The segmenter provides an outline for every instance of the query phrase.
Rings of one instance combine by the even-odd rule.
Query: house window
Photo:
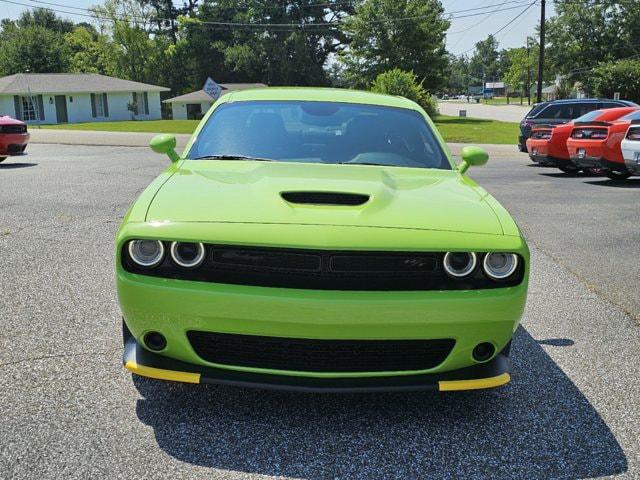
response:
[[[91,95],[92,104],[92,108],[94,115],[92,116],[99,118],[104,118],[109,116],[108,114],[107,95],[103,93],[96,93]]]
[[[137,96],[137,113],[141,115],[148,114],[148,107],[146,103],[145,102],[147,98],[147,96],[143,93],[138,93]]]
[[[35,121],[37,117],[36,111],[36,107],[32,97],[25,97],[21,97],[22,109],[22,117],[21,117],[23,121]]]

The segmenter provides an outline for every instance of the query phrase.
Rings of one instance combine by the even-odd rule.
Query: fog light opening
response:
[[[165,348],[167,343],[165,338],[160,332],[152,331],[145,334],[144,339],[144,344],[151,350],[156,351],[160,351]]]
[[[477,345],[473,350],[472,355],[474,360],[478,362],[484,362],[492,358],[495,352],[495,348],[493,344],[486,342],[484,342]]]

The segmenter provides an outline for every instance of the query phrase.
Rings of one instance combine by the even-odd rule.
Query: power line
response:
[[[139,19],[143,17],[133,15],[128,17],[120,16],[116,19],[109,17],[101,16],[89,9],[41,0],[26,0],[35,3],[65,8],[70,8],[78,10],[80,12],[71,12],[49,7],[36,7],[13,0],[0,0],[1,2],[24,6],[30,8],[40,8],[54,12],[80,16],[109,21],[132,21],[137,18]],[[343,21],[300,24],[288,23],[262,23],[240,22],[226,22],[198,21],[197,24],[219,27],[246,27],[251,28],[255,27],[276,28],[307,29],[311,27],[335,27],[344,23]],[[479,9],[491,8],[502,5],[507,2],[482,7],[478,7],[450,12],[448,20],[467,18],[520,8],[520,7],[525,0],[512,0],[508,3],[517,3],[517,5],[487,12],[487,11],[478,12]],[[418,15],[412,16],[384,19],[371,21],[374,23],[389,23],[399,21],[407,21],[427,18],[431,15]],[[173,21],[173,19],[154,17],[153,21]],[[456,16],[452,14],[457,13],[465,13],[467,12],[476,12]]]
[[[483,18],[476,22],[472,25],[469,27],[462,30],[450,32],[450,31],[447,32],[447,36],[454,35],[462,33],[464,33],[475,28],[485,21],[493,15],[493,13],[489,13]],[[498,7],[500,8],[506,4],[508,2],[504,1]],[[452,46],[454,47],[458,44],[457,43]]]
[[[494,37],[505,29],[528,11],[530,8],[536,4],[535,0],[528,5],[519,13],[508,22],[495,32],[490,35]],[[471,48],[460,53],[459,56],[463,55],[472,51],[476,49],[476,46]]]

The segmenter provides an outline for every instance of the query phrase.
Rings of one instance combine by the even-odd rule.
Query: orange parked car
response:
[[[637,107],[620,107],[595,110],[584,115],[569,123],[558,125],[543,125],[535,126],[532,130],[531,136],[526,143],[531,160],[545,166],[556,167],[566,173],[577,173],[580,169],[571,160],[567,146],[567,142],[575,125],[587,122],[607,122],[617,120],[637,110]],[[594,168],[588,167],[584,170],[594,172]]]
[[[638,110],[611,122],[598,121],[574,123],[570,138],[567,141],[567,146],[571,160],[577,168],[603,168],[608,177],[614,179],[626,179],[631,175],[625,164],[621,148],[621,144],[633,120],[640,120],[640,110]]]

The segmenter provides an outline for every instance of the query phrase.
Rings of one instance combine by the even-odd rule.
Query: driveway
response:
[[[520,122],[532,107],[516,105],[491,105],[462,102],[452,101],[442,101],[437,103],[441,114],[451,116],[459,116],[459,110],[467,110],[467,117],[504,121],[507,122]]]
[[[525,155],[497,155],[489,164],[470,173],[510,209],[528,237],[533,252],[529,303],[513,344],[513,381],[503,388],[478,392],[353,395],[315,395],[157,382],[129,375],[121,366],[120,315],[114,289],[113,241],[117,227],[131,202],[168,162],[145,148],[38,144],[29,146],[30,155],[0,164],[0,415],[0,478],[15,479],[79,478],[309,478],[577,479],[605,477],[640,478],[640,327],[632,317],[640,312],[635,299],[638,218],[636,182],[620,188],[600,177],[560,177],[551,170],[529,167]]]

